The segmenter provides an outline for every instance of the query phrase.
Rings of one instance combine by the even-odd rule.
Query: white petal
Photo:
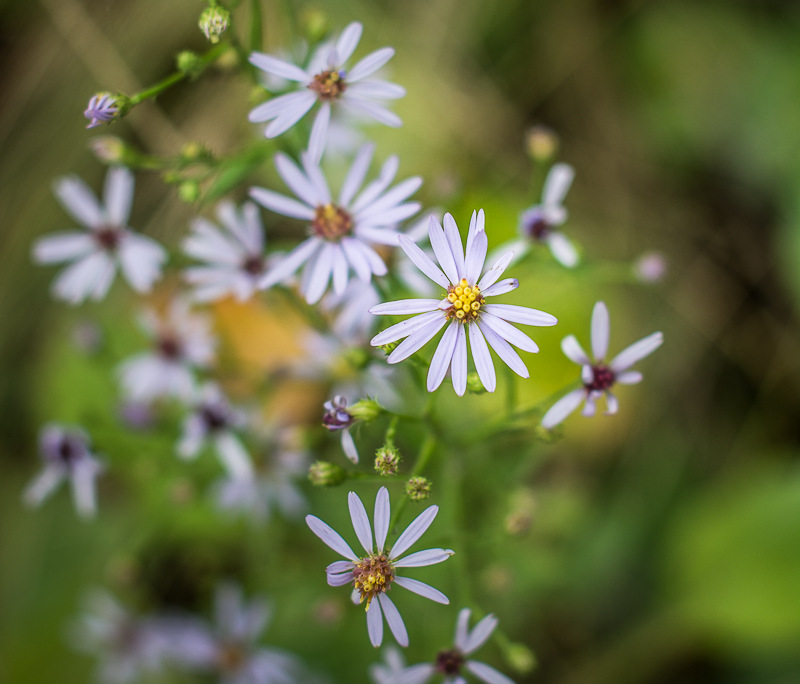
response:
[[[361,250],[359,241],[349,237],[344,237],[341,242],[342,247],[350,265],[356,273],[359,279],[363,282],[370,282],[372,273],[369,262]]]
[[[421,206],[420,202],[407,202],[391,208],[383,209],[378,212],[373,213],[371,206],[369,209],[370,213],[358,217],[357,222],[356,232],[363,228],[369,228],[373,226],[377,226],[381,227],[392,226],[409,218],[415,214],[420,210]]]
[[[584,364],[581,369],[581,379],[585,385],[591,385],[594,381],[594,370],[590,364]]]
[[[383,621],[379,600],[374,600],[370,602],[367,611],[367,622],[369,637],[373,646],[377,648],[381,645],[383,636]]]
[[[388,491],[386,487],[381,487],[378,492],[375,503],[374,514],[375,539],[377,550],[381,553],[384,549],[385,543],[389,528],[390,520],[390,499]]]
[[[417,552],[398,560],[393,560],[393,567],[422,567],[440,563],[446,560],[455,553],[451,550],[438,548]]]
[[[347,207],[356,193],[363,183],[374,153],[375,147],[374,143],[367,143],[361,147],[353,162],[342,187],[339,199],[339,204],[344,207]]]
[[[488,245],[488,239],[484,230],[476,231],[472,240],[468,244],[466,254],[466,263],[465,267],[467,280],[471,284],[477,283],[485,263]],[[488,289],[491,284],[487,279],[485,284],[480,286],[482,290],[485,286]],[[481,210],[481,217],[483,214]],[[501,271],[497,277],[502,273]]]
[[[618,401],[615,395],[607,391],[606,394],[606,400],[607,408],[605,414],[608,415],[615,415],[618,411]]]
[[[299,67],[286,61],[277,58],[260,52],[253,52],[249,58],[249,62],[258,68],[271,74],[290,80],[305,84],[310,80],[308,74]]]
[[[383,124],[394,128],[398,128],[402,126],[402,120],[395,113],[372,101],[349,95],[350,94],[346,91],[341,101],[342,105],[346,108],[359,114],[364,114]]]
[[[341,445],[344,452],[347,457],[352,463],[359,463],[359,457],[355,443],[349,429],[344,429],[341,433]]]
[[[547,205],[561,205],[567,193],[574,178],[574,170],[570,165],[562,163],[554,165],[549,172],[544,185],[542,197],[542,204]]]
[[[541,425],[549,430],[560,423],[574,411],[575,411],[584,399],[586,395],[585,389],[580,388],[572,391],[560,399],[547,411],[542,420]]]
[[[353,526],[360,543],[369,555],[373,552],[372,533],[368,516],[365,508],[362,502],[355,492],[348,493],[348,506]]]
[[[483,297],[502,295],[517,289],[519,285],[519,281],[515,278],[508,278],[495,283],[482,292]]]
[[[464,649],[465,656],[472,653],[483,645],[496,628],[499,621],[494,615],[490,614],[481,619],[472,630],[467,639]]]
[[[340,244],[333,244],[333,286],[335,294],[339,296],[343,295],[347,287],[348,282],[349,264]]]
[[[466,276],[464,249],[459,230],[455,221],[450,212],[444,215],[443,223],[445,236],[456,265],[458,280]],[[434,222],[435,218],[431,217]]]
[[[348,86],[348,92],[360,98],[375,99],[383,100],[390,99],[398,99],[406,96],[406,89],[399,85],[390,82],[379,80],[369,80],[354,84]]]
[[[231,478],[238,479],[251,479],[254,474],[253,467],[248,453],[237,437],[230,432],[226,431],[216,436],[214,441],[219,458]]]
[[[579,255],[572,243],[563,233],[557,231],[551,233],[547,236],[546,241],[555,259],[564,266],[568,268],[573,268],[579,261]]]
[[[535,342],[524,333],[500,318],[499,318],[487,312],[481,316],[481,324],[490,328],[508,342],[522,350],[534,353],[538,353],[539,349]]]
[[[581,346],[577,339],[573,335],[569,335],[562,340],[561,347],[564,354],[575,363],[581,365],[589,365],[591,362],[588,356]]]
[[[498,304],[484,305],[483,310],[507,321],[534,326],[552,326],[557,324],[557,319],[550,314],[527,307],[512,305]]]
[[[523,378],[529,378],[529,373],[523,361],[505,339],[504,339],[488,326],[481,325],[481,330],[489,344],[503,361],[508,366],[518,375]]]
[[[435,667],[433,664],[423,663],[417,665],[411,666],[401,671],[385,682],[381,682],[381,684],[426,684],[431,677],[435,674]]]
[[[392,229],[371,227],[364,224],[355,224],[354,232],[360,240],[378,244],[388,245],[395,247],[399,246],[397,241],[399,233]],[[402,205],[403,208],[412,205]]]
[[[402,342],[392,352],[387,359],[388,364],[393,364],[401,362],[413,354],[420,349],[432,339],[446,323],[447,321],[445,316],[440,316],[419,328]]]
[[[597,362],[602,362],[605,358],[608,348],[610,332],[610,325],[608,309],[603,301],[598,301],[594,307],[592,316],[591,327],[592,351]]]
[[[129,219],[134,190],[134,176],[126,167],[111,167],[106,175],[104,190],[104,202],[108,220],[112,225],[121,227],[126,226]]]
[[[469,323],[469,332],[470,344],[473,358],[478,375],[485,389],[490,393],[495,391],[496,387],[496,375],[491,356],[485,340],[479,328],[475,322]]]
[[[338,39],[335,48],[338,58],[338,64],[335,66],[341,66],[348,60],[359,43],[363,28],[362,24],[358,22],[351,22],[344,30]]]
[[[278,173],[287,185],[306,205],[313,206],[324,203],[323,198],[311,182],[289,157],[283,153],[278,153],[275,157],[274,162]],[[298,219],[304,217],[294,216]],[[306,207],[306,214],[307,216],[308,207]]]
[[[395,53],[394,49],[387,47],[378,50],[366,56],[357,63],[348,73],[346,79],[347,83],[354,83],[370,75],[382,67],[393,57]]]
[[[435,255],[440,266],[450,283],[455,284],[459,283],[460,277],[455,260],[443,230],[436,218],[431,216],[429,220],[429,238]]]
[[[354,581],[353,572],[348,572],[346,573],[341,573],[337,574],[329,573],[327,575],[327,582],[329,586],[335,587],[344,586]]]
[[[632,371],[626,371],[628,372],[623,372],[615,376],[615,382],[625,385],[636,384],[642,381],[643,377],[640,372]]]
[[[596,412],[596,400],[595,393],[593,392],[587,396],[586,401],[582,410],[582,415],[585,417],[591,417],[595,416]]]
[[[444,274],[424,252],[420,248],[404,235],[398,236],[398,242],[400,246],[409,258],[419,269],[425,275],[434,282],[446,289],[450,286],[450,282]]]
[[[407,647],[409,642],[407,632],[401,616],[399,612],[391,600],[385,593],[378,594],[378,599],[383,610],[384,615],[392,633],[400,646]]]
[[[309,180],[315,188],[321,204],[327,204],[331,202],[331,196],[327,181],[318,163],[314,162],[309,154],[305,152],[301,152],[301,160],[306,174]]]
[[[359,251],[366,261],[372,273],[379,276],[385,275],[387,272],[387,267],[376,251],[361,241],[356,239],[353,243],[356,249]]]
[[[612,371],[618,373],[626,370],[635,363],[649,355],[662,345],[663,341],[663,332],[656,332],[648,336],[631,345],[618,354],[609,364]]]
[[[48,235],[37,240],[33,248],[33,259],[39,264],[48,264],[74,260],[84,256],[96,249],[96,244],[92,235],[86,232],[68,232]]]
[[[91,296],[97,297],[101,291],[100,287],[105,285],[106,289],[110,284],[109,274],[113,277],[115,270],[113,261],[103,252],[94,252],[77,261],[61,272],[53,284],[53,292],[55,296],[76,305]]]
[[[63,468],[52,466],[46,466],[36,478],[31,483],[26,489],[23,495],[23,499],[26,505],[33,507],[38,507],[61,483],[65,476],[65,472]]]
[[[368,310],[370,314],[377,315],[395,315],[418,314],[434,311],[439,307],[440,300],[436,299],[409,299],[405,300],[398,300],[377,305]]]
[[[465,663],[466,668],[473,674],[487,684],[514,684],[513,680],[509,678],[495,669],[488,665],[479,661],[470,660]]]
[[[312,515],[307,515],[305,519],[310,529],[328,546],[350,560],[357,563],[359,560],[352,550],[339,534],[318,518]]]
[[[417,330],[442,315],[439,311],[434,311],[416,316],[389,327],[374,337],[370,343],[373,346],[379,346],[399,340],[410,335]]]
[[[92,460],[78,464],[74,469],[71,476],[73,499],[76,509],[80,517],[85,518],[92,518],[96,513],[97,508],[96,501],[96,492],[95,481],[98,470],[97,463]]]
[[[162,265],[167,259],[167,252],[159,243],[147,237],[136,234],[129,233],[119,246],[118,256],[123,274],[131,286],[138,292],[149,292],[155,282],[161,275]]]
[[[282,195],[263,188],[254,187],[249,190],[250,197],[266,208],[283,215],[298,219],[311,220],[315,217],[315,212],[311,207],[301,203]]]
[[[64,209],[80,223],[91,228],[97,228],[105,223],[106,218],[95,196],[83,180],[75,176],[58,178],[53,185],[54,193]]]
[[[370,183],[358,196],[350,208],[352,213],[356,213],[372,202],[389,187],[395,176],[399,167],[399,158],[395,155],[391,155],[384,163],[378,178]]]
[[[416,176],[403,181],[380,197],[364,206],[355,213],[359,221],[365,221],[373,225],[390,225],[394,220],[385,218],[389,216],[394,218],[394,213],[399,209],[398,204],[412,195],[422,184],[422,177]],[[406,213],[410,210],[403,206],[401,213]],[[418,205],[411,214],[416,212]]]
[[[305,91],[296,99],[287,104],[283,110],[265,129],[265,136],[268,138],[274,138],[281,134],[290,128],[302,118],[313,106],[317,98],[312,91]]]
[[[445,332],[432,358],[427,378],[427,390],[431,392],[435,391],[441,384],[446,374],[451,362],[454,352],[458,336],[458,329],[461,325],[456,321],[452,321]]]
[[[466,390],[467,376],[467,355],[466,332],[463,325],[458,325],[458,336],[451,364],[451,373],[454,390],[458,396],[463,396]]]
[[[438,512],[438,506],[434,505],[429,507],[418,516],[406,529],[391,549],[390,559],[397,558],[410,548],[424,533],[434,520]]]
[[[249,112],[248,120],[253,123],[258,123],[265,122],[280,116],[283,112],[292,110],[299,102],[309,102],[312,107],[317,97],[311,92],[307,90],[297,92],[292,92],[269,100],[259,105]]]
[[[496,282],[502,275],[508,266],[514,256],[514,252],[508,252],[499,259],[492,266],[483,276],[478,283],[478,287],[482,290],[487,288]]]
[[[468,639],[469,633],[468,625],[471,612],[470,608],[464,608],[458,613],[455,635],[455,646],[463,652],[465,650]]]
[[[266,289],[284,280],[293,273],[314,254],[321,244],[321,240],[317,238],[310,238],[302,243],[282,259],[278,264],[265,274],[259,283],[260,289]]]
[[[326,567],[326,572],[329,574],[337,574],[350,571],[354,568],[354,564],[349,561],[334,561]]]
[[[395,577],[394,582],[400,586],[409,590],[417,594],[441,604],[449,605],[449,599],[440,591],[422,582],[410,578],[402,577]]]

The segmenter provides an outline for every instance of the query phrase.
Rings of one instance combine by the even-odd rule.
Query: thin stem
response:
[[[384,439],[384,443],[389,447],[395,447],[394,440],[399,419],[399,415],[394,415],[391,419],[387,428]]]
[[[251,17],[249,45],[251,51],[260,51],[263,46],[262,13],[261,0],[251,0]]]
[[[415,464],[409,477],[420,476],[435,450],[437,443],[436,439],[430,432],[426,437],[421,447]],[[409,495],[405,494],[404,495],[394,512],[389,526],[390,530],[395,528],[399,519],[410,499]]]

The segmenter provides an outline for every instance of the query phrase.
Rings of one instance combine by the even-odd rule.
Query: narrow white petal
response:
[[[450,286],[450,282],[444,274],[424,252],[406,236],[401,235],[397,238],[400,246],[412,262],[418,267],[421,272],[434,282],[446,289]]]
[[[481,647],[495,630],[499,621],[494,615],[490,614],[479,621],[468,636],[464,649],[465,656],[469,654]]]
[[[606,402],[607,408],[605,414],[608,415],[615,415],[618,411],[618,401],[615,395],[607,391],[606,394]]]
[[[79,464],[73,471],[71,477],[73,501],[79,516],[85,519],[90,518],[95,516],[97,508],[96,501],[96,492],[95,479],[98,472],[97,462],[91,461]]]
[[[252,187],[249,192],[251,198],[266,208],[277,213],[294,218],[308,220],[312,220],[315,216],[315,212],[311,207],[296,201],[285,196],[260,187]]]
[[[560,399],[547,411],[542,420],[541,425],[549,430],[568,417],[571,413],[577,409],[586,396],[585,390],[581,388],[572,391]]]
[[[648,356],[663,344],[663,332],[656,332],[648,336],[631,345],[618,354],[608,365],[615,374],[626,370],[631,366],[638,361]]]
[[[478,283],[478,287],[482,290],[494,284],[502,275],[510,263],[514,255],[514,252],[508,252],[499,259],[493,265],[483,276]]]
[[[532,308],[513,305],[498,304],[484,305],[483,310],[507,321],[526,325],[546,327],[556,325],[558,321],[555,317],[550,314]]]
[[[367,624],[369,637],[372,644],[376,649],[381,646],[383,635],[383,621],[379,600],[372,600],[369,605],[367,611]]]
[[[455,320],[451,322],[439,343],[432,359],[427,378],[427,390],[431,392],[435,391],[441,384],[450,365],[454,352],[458,336],[458,329],[461,325]]]
[[[529,378],[529,373],[523,361],[509,343],[489,327],[481,325],[481,330],[489,344],[503,361],[508,366],[518,375],[523,378]]]
[[[513,680],[490,666],[479,661],[470,660],[465,663],[466,668],[473,674],[487,684],[514,684]]]
[[[392,352],[387,359],[388,364],[393,364],[401,362],[419,350],[432,339],[447,322],[445,316],[439,316],[419,328],[402,342]]]
[[[478,325],[474,321],[469,324],[469,332],[470,344],[473,358],[478,375],[485,389],[490,393],[495,391],[496,387],[496,376],[490,352]]]
[[[369,554],[373,553],[372,532],[368,516],[363,503],[355,492],[348,493],[348,505],[352,523],[358,539],[365,551]]]
[[[590,393],[587,397],[584,406],[582,410],[582,415],[585,417],[591,417],[595,416],[596,412],[596,400],[595,393]]]
[[[299,97],[291,102],[265,129],[265,136],[268,138],[273,138],[283,133],[290,128],[296,123],[312,108],[316,101],[315,95],[310,90],[302,93],[303,97]]]
[[[340,244],[334,244],[333,257],[333,285],[334,291],[337,296],[342,296],[346,290],[349,278],[349,267],[347,259]]]
[[[312,238],[305,241],[295,248],[288,254],[275,266],[266,273],[259,283],[259,288],[266,289],[284,280],[291,275],[312,256],[321,245],[321,241],[317,238]]]
[[[563,163],[558,163],[553,166],[547,176],[543,190],[542,201],[543,205],[561,205],[569,189],[574,178],[574,170],[570,165]]]
[[[107,281],[107,273],[109,269],[114,269],[114,264],[104,252],[94,252],[73,263],[61,272],[54,282],[52,287],[54,296],[74,304],[78,304],[96,293],[98,283],[103,283]]]
[[[350,208],[351,213],[357,213],[372,202],[389,187],[395,176],[399,167],[399,158],[395,155],[391,155],[384,163],[379,174],[378,178],[371,182],[356,198]]]
[[[346,80],[349,83],[354,83],[372,74],[383,66],[394,56],[395,52],[393,48],[386,47],[378,50],[366,56],[362,59],[348,72]]]
[[[249,112],[248,120],[253,123],[260,123],[265,122],[280,116],[283,112],[291,110],[299,102],[308,102],[310,97],[311,106],[317,98],[309,90],[304,90],[299,92],[293,92],[273,98],[259,105]]]
[[[96,228],[105,223],[106,217],[95,196],[83,180],[76,176],[61,177],[54,182],[53,191],[63,208],[80,223],[91,228]]]
[[[455,260],[443,230],[439,223],[433,215],[429,220],[429,239],[435,255],[440,266],[450,283],[454,284],[458,283],[460,279]]]
[[[440,591],[422,582],[410,578],[402,577],[395,577],[394,581],[398,585],[426,598],[445,605],[449,605],[449,599]]]
[[[399,560],[393,560],[393,567],[422,567],[440,563],[446,560],[455,553],[450,549],[434,548],[414,553]]]
[[[130,170],[124,167],[111,167],[106,175],[104,190],[104,201],[106,212],[109,222],[113,225],[121,227],[126,226],[129,218],[134,191],[134,177]]]
[[[508,278],[495,283],[482,292],[483,297],[494,296],[505,294],[518,288],[519,286],[519,281],[515,278]]]
[[[350,57],[359,43],[362,34],[363,28],[362,24],[358,22],[351,22],[344,30],[338,39],[335,48],[339,62],[334,66],[342,66]]]
[[[381,80],[368,80],[357,83],[348,86],[348,92],[360,98],[387,100],[403,98],[406,94],[406,89],[397,84]]]
[[[328,585],[333,587],[344,586],[354,581],[353,573],[350,572],[336,574],[330,573],[327,574],[327,581]]]
[[[354,564],[349,561],[335,561],[326,567],[326,572],[329,574],[337,574],[350,571],[354,568]]]
[[[408,667],[401,671],[385,682],[381,682],[381,684],[426,684],[431,677],[435,674],[436,670],[434,664],[424,663]]]
[[[434,311],[439,307],[440,300],[436,299],[409,299],[405,300],[398,300],[377,305],[369,309],[369,313],[376,315],[395,315],[418,314]]]
[[[469,634],[469,630],[468,628],[471,611],[469,608],[464,608],[458,613],[455,635],[455,646],[463,652],[466,648]]]
[[[399,612],[391,600],[385,593],[378,594],[378,599],[383,610],[384,615],[391,631],[399,645],[406,648],[409,644],[407,631]]]
[[[551,233],[547,236],[546,241],[555,259],[564,266],[568,268],[573,268],[579,261],[579,256],[577,251],[572,243],[563,233],[557,231]]]
[[[364,114],[383,124],[394,128],[398,128],[402,126],[402,120],[395,113],[380,105],[372,101],[358,97],[351,96],[346,91],[341,101],[345,108],[360,114]]]
[[[466,390],[467,376],[467,353],[466,332],[463,325],[458,325],[458,336],[451,364],[451,373],[454,390],[458,396],[463,396]]]
[[[328,546],[350,560],[357,563],[359,559],[342,537],[326,524],[318,518],[312,515],[307,515],[305,519],[310,529]]]
[[[167,259],[167,252],[160,244],[148,237],[132,233],[128,233],[118,249],[118,257],[122,271],[130,285],[138,292],[149,292],[155,282],[161,275],[162,265]]]
[[[341,190],[339,200],[339,204],[344,207],[348,206],[358,190],[362,185],[373,156],[375,148],[374,143],[367,143],[361,147],[349,170]]]
[[[275,156],[274,163],[279,174],[289,188],[307,205],[305,213],[307,216],[309,207],[313,207],[324,203],[323,198],[311,182],[290,158],[285,153],[279,153]]]
[[[383,216],[390,215],[392,210],[400,203],[412,195],[422,184],[422,177],[414,176],[403,181],[381,196],[355,212],[357,218],[361,221],[365,221],[374,225],[386,225],[391,222],[385,220]]]
[[[627,385],[633,384],[637,384],[642,381],[643,377],[640,372],[632,371],[626,371],[628,372],[623,372],[615,376],[615,381],[620,384]]]
[[[388,491],[386,487],[381,487],[378,492],[375,503],[374,512],[375,540],[378,553],[384,550],[385,543],[389,528],[391,511],[390,510],[390,499]]]
[[[490,328],[508,342],[520,349],[533,353],[537,353],[539,349],[535,342],[524,333],[505,321],[486,311],[481,317],[481,324]]]
[[[305,84],[310,80],[308,74],[299,67],[286,61],[277,58],[260,52],[253,52],[249,58],[249,62],[258,68],[271,74],[290,80]]]
[[[576,364],[583,365],[592,364],[588,356],[574,335],[569,335],[562,340],[561,345],[562,350],[565,355]]]
[[[349,429],[344,429],[341,433],[341,445],[344,452],[347,457],[352,463],[359,463],[359,457],[355,443]]]
[[[610,333],[610,323],[608,310],[604,302],[598,301],[594,306],[591,323],[591,331],[592,349],[596,362],[602,362],[605,358],[608,348]]]
[[[472,241],[468,245],[466,255],[466,277],[469,283],[473,284],[477,283],[485,263],[488,246],[488,239],[484,230],[476,231]],[[481,288],[488,288],[492,283],[487,280]],[[501,270],[497,277],[503,272]]]
[[[410,548],[424,533],[434,520],[438,512],[438,506],[432,505],[420,514],[406,529],[391,549],[391,559],[397,558]]]
[[[581,379],[585,385],[591,385],[594,380],[594,371],[591,365],[587,363],[581,367]]]
[[[389,327],[374,337],[370,343],[373,347],[391,343],[401,339],[407,337],[419,329],[442,315],[439,311],[435,311],[422,314],[411,318]]]
[[[374,226],[385,227],[390,226],[403,221],[417,213],[421,207],[420,202],[407,202],[388,209],[384,209],[379,212],[367,214],[358,217],[358,227],[356,233],[361,226],[368,228]]]
[[[26,489],[23,495],[23,499],[26,505],[33,507],[38,507],[61,483],[65,476],[65,472],[61,467],[46,466],[42,471],[31,483]]]
[[[307,177],[314,187],[320,199],[319,203],[325,205],[331,202],[331,196],[327,181],[318,163],[315,163],[307,152],[301,152],[301,161]]]
[[[358,241],[350,237],[344,237],[341,242],[342,247],[350,265],[353,269],[359,279],[363,282],[370,282],[372,272],[366,257],[361,251]]]
[[[449,213],[445,213],[443,220],[444,233],[454,259],[459,280],[466,276],[464,249],[459,230],[453,216]]]
[[[231,478],[238,479],[238,478],[249,479],[253,477],[254,473],[253,467],[249,455],[237,437],[229,432],[223,432],[215,437],[215,444],[218,455],[222,464]]]
[[[321,299],[326,290],[331,276],[333,264],[333,255],[335,247],[333,243],[325,243],[318,257],[308,285],[304,290],[306,301],[310,304],[315,304]]]
[[[96,249],[96,243],[91,234],[86,232],[54,233],[41,238],[34,244],[32,256],[37,263],[48,264],[74,260],[84,256]]]

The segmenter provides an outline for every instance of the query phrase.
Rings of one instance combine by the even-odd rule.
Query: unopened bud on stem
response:
[[[393,475],[397,473],[400,460],[399,451],[394,447],[385,445],[376,451],[375,465],[375,469],[380,475],[387,476]]]
[[[228,24],[230,20],[230,13],[224,8],[217,6],[212,6],[207,8],[201,13],[198,25],[208,40],[212,43],[216,44],[219,40],[221,34],[228,28]]]
[[[309,467],[309,479],[314,486],[335,486],[341,484],[347,477],[346,471],[338,465],[322,461],[317,461]]]
[[[405,490],[407,494],[412,501],[422,501],[428,498],[430,495],[432,483],[424,477],[416,476],[411,478],[407,481]]]

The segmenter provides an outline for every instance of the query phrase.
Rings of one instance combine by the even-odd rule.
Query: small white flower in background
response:
[[[268,624],[271,610],[262,598],[245,603],[240,587],[230,584],[220,584],[215,592],[215,604],[214,627],[204,626],[185,638],[176,641],[172,655],[180,663],[192,669],[215,672],[220,675],[222,684],[288,684],[297,681],[300,665],[295,657],[278,649],[259,646],[257,642]]]
[[[108,123],[118,118],[121,108],[119,97],[107,92],[103,92],[95,95],[90,99],[87,108],[84,112],[84,116],[91,121],[85,128],[90,129],[99,126],[104,123]]]
[[[394,155],[385,162],[378,178],[356,195],[363,183],[374,153],[374,144],[367,144],[361,148],[346,177],[337,201],[333,201],[327,182],[319,167],[303,153],[303,171],[283,153],[275,156],[275,164],[280,175],[301,201],[297,201],[263,188],[251,188],[250,196],[261,205],[279,214],[308,221],[310,237],[289,253],[265,275],[260,284],[261,288],[268,288],[286,279],[305,264],[301,278],[300,289],[310,305],[319,302],[332,278],[335,293],[343,294],[349,281],[351,269],[362,282],[369,283],[373,274],[381,277],[387,273],[386,265],[370,244],[397,245],[398,233],[391,227],[415,214],[420,208],[420,203],[404,201],[420,187],[422,180],[418,177],[409,178],[387,191],[397,172],[399,161]]]
[[[579,255],[571,241],[558,228],[567,220],[567,211],[563,205],[563,201],[570,187],[574,177],[574,171],[571,165],[560,163],[554,165],[550,170],[544,184],[541,203],[528,208],[520,215],[519,226],[520,239],[501,248],[512,249],[516,252],[515,260],[522,258],[530,249],[533,244],[546,244],[556,260],[566,267],[571,268],[579,263]]]
[[[257,207],[249,202],[244,203],[240,211],[230,202],[221,202],[217,208],[217,216],[224,229],[220,229],[205,218],[196,218],[192,223],[192,233],[183,241],[183,250],[187,255],[205,263],[201,266],[193,266],[184,271],[184,279],[195,288],[191,296],[198,302],[210,302],[232,295],[241,302],[250,299],[258,287],[258,283],[266,272],[267,264],[264,254],[265,243],[263,226]]]
[[[369,309],[380,302],[381,298],[374,286],[370,284],[366,285],[353,279],[348,285],[345,291],[341,295],[331,291],[324,297],[321,303],[321,309],[325,312],[334,312],[334,319],[331,325],[331,329],[334,335],[345,344],[351,346],[360,346],[366,342],[375,324],[375,318],[369,314]]]
[[[346,456],[354,463],[359,463],[359,455],[350,430],[356,419],[347,409],[347,401],[342,395],[336,395],[332,401],[327,401],[323,404],[326,411],[323,417],[323,426],[330,431],[340,431],[342,448]]]
[[[391,684],[395,676],[403,672],[405,665],[405,660],[400,650],[393,646],[384,647],[382,654],[384,663],[375,663],[369,667],[369,673],[373,684]]]
[[[631,345],[618,354],[609,363],[605,361],[609,345],[610,325],[608,310],[601,300],[595,304],[591,325],[591,343],[594,361],[588,356],[574,336],[570,335],[563,339],[561,347],[564,353],[571,360],[581,366],[582,387],[566,394],[551,407],[542,419],[542,426],[549,429],[562,422],[585,401],[583,415],[589,417],[596,413],[596,401],[605,395],[608,416],[618,411],[618,400],[610,391],[614,384],[635,384],[641,382],[642,374],[628,369],[637,362],[648,356],[663,344],[663,332],[656,332]]]
[[[668,265],[665,256],[658,252],[648,252],[641,255],[636,261],[634,265],[634,273],[639,281],[650,284],[659,282],[663,280],[667,272]]]
[[[151,309],[144,311],[140,318],[140,326],[153,343],[153,351],[135,356],[121,364],[119,371],[123,389],[127,398],[133,402],[147,402],[164,397],[174,397],[187,401],[193,397],[195,389],[194,370],[207,368],[213,359],[216,340],[212,333],[212,320],[206,315],[192,312],[188,301],[179,298],[171,302],[166,318],[161,318]]]
[[[302,118],[318,101],[321,105],[310,135],[309,150],[312,161],[318,163],[322,156],[326,143],[332,108],[333,103],[347,111],[368,116],[385,125],[398,127],[403,124],[398,116],[383,106],[384,101],[405,97],[405,89],[399,85],[378,79],[366,79],[387,63],[394,56],[394,49],[386,47],[369,54],[348,71],[344,67],[359,43],[363,28],[360,23],[355,22],[348,25],[334,44],[326,43],[316,50],[305,70],[296,65],[273,56],[257,52],[251,55],[250,62],[261,70],[297,83],[297,90],[269,100],[253,109],[248,116],[253,123],[270,122],[265,131],[266,138],[274,138],[289,129]]]
[[[467,658],[485,643],[497,627],[498,621],[492,614],[488,615],[478,622],[473,629],[469,630],[470,609],[462,609],[459,613],[456,627],[454,648],[439,652],[434,663],[425,663],[409,667],[393,678],[389,680],[390,684],[424,684],[432,677],[438,674],[444,676],[444,681],[450,684],[467,684],[464,675],[468,672],[481,681],[487,684],[514,684],[512,680],[494,668],[480,661]]]
[[[89,451],[89,438],[83,431],[51,424],[44,427],[40,432],[39,443],[40,455],[45,464],[42,471],[25,490],[23,497],[26,504],[36,508],[66,479],[70,480],[75,507],[79,515],[84,518],[93,517],[96,513],[96,478],[103,469],[102,463]]]
[[[68,232],[49,235],[38,239],[33,248],[33,259],[40,264],[72,262],[53,282],[53,295],[76,305],[89,298],[99,300],[105,297],[113,281],[118,266],[133,289],[139,292],[148,292],[161,274],[163,264],[167,259],[167,251],[154,240],[133,232],[127,228],[134,188],[134,177],[125,167],[112,167],[105,176],[104,205],[100,205],[93,193],[82,180],[74,176],[61,178],[56,181],[53,191],[65,210],[89,230],[81,232]]]
[[[355,585],[352,596],[354,602],[366,602],[367,624],[370,641],[377,648],[382,644],[384,616],[398,644],[404,647],[408,645],[407,631],[398,610],[387,594],[395,584],[439,603],[449,604],[447,597],[436,589],[416,580],[396,575],[396,569],[427,566],[445,561],[454,553],[450,550],[437,548],[417,552],[405,557],[400,558],[426,531],[438,513],[438,506],[433,505],[424,510],[405,530],[390,549],[385,548],[391,517],[389,492],[382,486],[377,494],[374,511],[374,544],[368,515],[360,498],[353,492],[349,493],[348,500],[350,515],[356,535],[367,555],[359,558],[339,534],[312,514],[305,518],[310,528],[324,543],[347,559],[330,564],[326,569],[328,585],[333,586]]]
[[[208,441],[212,442],[221,463],[231,478],[253,478],[253,468],[250,456],[234,431],[244,426],[245,418],[239,411],[234,410],[217,385],[207,382],[199,390],[190,414],[184,421],[181,439],[177,446],[178,455],[185,459],[195,458]]]
[[[372,308],[370,312],[376,315],[421,314],[385,329],[371,340],[372,346],[381,346],[406,338],[388,356],[390,365],[402,361],[420,349],[447,325],[446,330],[432,358],[426,388],[431,392],[438,388],[450,367],[455,391],[461,397],[467,389],[467,349],[466,332],[468,328],[473,359],[480,379],[487,391],[492,392],[496,390],[496,375],[487,342],[510,368],[524,379],[530,377],[527,368],[508,342],[528,352],[538,352],[538,346],[526,335],[511,325],[508,321],[535,326],[552,326],[558,322],[552,315],[526,307],[485,303],[485,298],[510,292],[519,286],[517,279],[498,280],[509,264],[514,253],[505,253],[481,278],[487,251],[484,213],[482,209],[477,215],[473,211],[465,252],[457,225],[451,214],[444,214],[444,230],[432,216],[429,225],[430,241],[441,269],[416,245],[405,236],[399,236],[399,243],[408,256],[425,275],[444,289],[444,299],[411,299],[384,303]]]

